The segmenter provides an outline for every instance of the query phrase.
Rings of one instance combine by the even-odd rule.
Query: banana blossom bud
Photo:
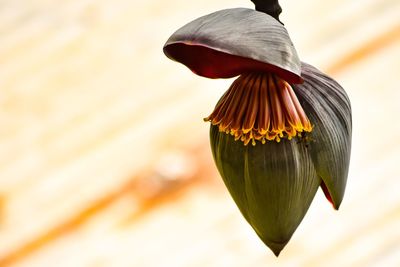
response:
[[[268,14],[245,8],[237,8],[218,11],[192,21],[175,32],[164,45],[164,52],[169,58],[185,65],[196,74],[210,78],[229,78],[239,76],[221,98],[213,111],[205,120],[211,122],[210,137],[213,156],[219,172],[225,184],[244,217],[262,240],[277,256],[288,242],[305,215],[319,186],[335,209],[338,209],[344,194],[349,165],[351,144],[351,111],[350,102],[344,90],[338,83],[315,68],[299,60],[297,53],[284,26]]]

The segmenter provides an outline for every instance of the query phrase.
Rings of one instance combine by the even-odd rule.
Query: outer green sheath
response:
[[[338,209],[344,196],[349,166],[351,146],[351,136],[352,128],[351,109],[350,102],[343,88],[335,81],[310,65],[302,62],[302,76],[304,80],[304,84],[292,85],[294,90],[306,113],[314,127],[310,135],[310,154],[318,174],[322,179],[328,189],[330,197],[332,200],[334,208]]]
[[[244,146],[242,141],[234,141],[234,137],[219,131],[217,126],[211,126],[210,132],[211,146],[216,165],[230,193],[243,215],[266,245],[277,255],[285,246],[304,217],[320,184],[320,180],[317,176],[312,161],[307,152],[305,144],[294,141],[283,140],[279,143],[275,142],[259,143],[255,146]]]

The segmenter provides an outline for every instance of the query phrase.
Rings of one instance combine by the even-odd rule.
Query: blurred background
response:
[[[208,125],[201,120],[212,111],[216,102],[232,81],[228,80],[210,80],[196,76],[183,66],[167,59],[162,52],[163,44],[176,29],[193,19],[219,9],[234,7],[254,7],[249,0],[192,1],[71,0],[60,1],[42,0],[0,0],[0,266],[71,266],[75,267],[132,266],[244,266],[400,266],[400,89],[400,2],[396,0],[280,1],[284,11],[281,17],[287,28],[302,60],[313,64],[337,79],[345,87],[352,102],[354,127],[352,158],[346,195],[339,211],[334,211],[319,190],[302,223],[278,259],[265,247],[242,217],[227,192],[214,166],[208,142]]]

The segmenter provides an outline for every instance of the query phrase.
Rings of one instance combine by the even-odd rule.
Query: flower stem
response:
[[[278,1],[279,0],[251,0],[255,5],[255,9],[258,11],[263,12],[273,17],[281,23],[284,24],[279,20],[279,16],[282,11],[282,9]]]

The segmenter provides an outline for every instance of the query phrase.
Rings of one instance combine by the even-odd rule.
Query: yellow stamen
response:
[[[264,144],[267,140],[272,141],[280,142],[282,138],[286,138],[290,140],[296,136],[301,136],[301,132],[311,132],[312,128],[311,124],[305,113],[292,88],[287,82],[272,74],[264,73],[248,73],[240,75],[233,83],[217,104],[211,115],[203,120],[209,121],[214,125],[218,125],[220,131],[234,136],[235,140],[241,140],[246,145],[251,142],[254,146],[257,140]]]

